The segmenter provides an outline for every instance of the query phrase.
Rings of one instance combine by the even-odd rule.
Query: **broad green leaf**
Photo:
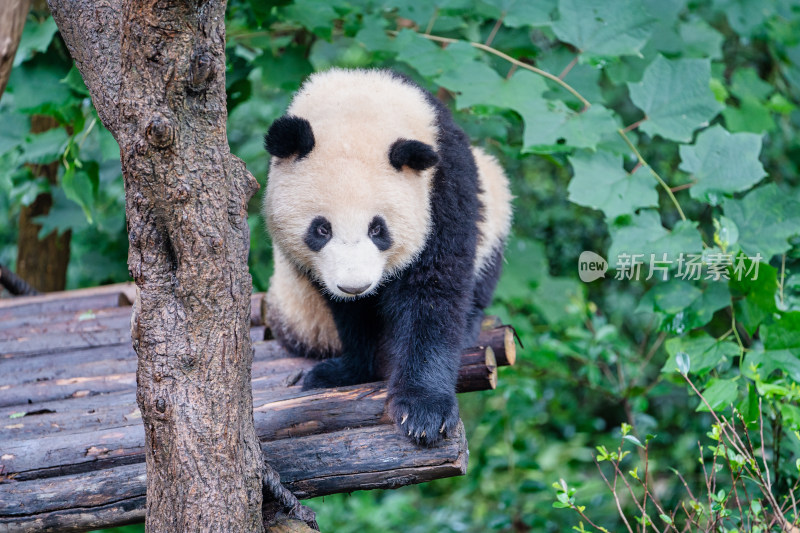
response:
[[[739,100],[739,107],[727,106],[722,112],[726,126],[731,132],[748,132],[762,134],[766,132],[770,132],[776,130],[776,124],[769,109],[760,101],[750,96],[745,96]]]
[[[768,16],[774,12],[774,6],[773,2],[756,0],[716,0],[713,5],[719,12],[726,16],[731,27],[739,34],[745,37],[753,35],[762,25]]]
[[[579,151],[569,158],[574,174],[568,188],[569,200],[575,203],[603,211],[608,219],[613,221],[617,217],[623,214],[631,214],[639,207],[658,207],[658,196],[655,187],[656,183],[649,172],[642,171],[631,174],[624,170],[622,157],[606,152],[595,152]]]
[[[701,393],[707,402],[714,411],[722,411],[732,404],[735,403],[738,397],[738,385],[735,379],[712,379],[707,386]],[[707,403],[701,402],[696,411],[708,411]]]
[[[30,118],[22,114],[13,112],[9,110],[3,110],[2,113],[3,126],[0,130],[0,156],[21,145],[25,140],[25,135],[30,131]]]
[[[547,100],[541,96],[548,89],[542,78],[527,71],[517,71],[509,81],[504,79],[493,69],[484,63],[470,60],[438,78],[437,83],[457,93],[456,104],[459,109],[480,105],[512,109],[520,114],[525,124],[523,150],[544,153],[563,151],[569,147],[594,149],[604,134],[615,130],[617,126],[612,112],[597,104],[584,112],[571,111],[563,102]]]
[[[76,203],[67,199],[62,188],[55,186],[52,190],[53,204],[49,212],[45,215],[35,217],[34,221],[41,226],[38,236],[41,240],[54,231],[60,234],[68,230],[75,232],[79,232],[89,227],[89,223],[81,207]]]
[[[299,46],[291,45],[282,49],[281,55],[275,56],[269,48],[253,61],[253,65],[261,67],[261,81],[267,86],[287,90],[296,90],[303,79],[313,71],[312,66],[306,57],[307,50]]]
[[[725,199],[722,204],[725,215],[733,221],[739,230],[739,243],[743,251],[750,257],[761,254],[763,261],[768,261],[775,255],[786,252],[790,246],[787,239],[800,233],[800,199],[797,192],[782,190],[773,182],[750,191],[745,197],[738,199]]]
[[[386,31],[389,25],[387,20],[381,16],[367,16],[365,15],[362,26],[356,35],[355,40],[365,46],[367,50],[374,52],[396,52],[395,40],[387,35]]]
[[[13,66],[16,67],[33,57],[37,52],[42,53],[46,51],[57,30],[56,23],[51,16],[40,22],[30,18],[25,24],[22,35],[14,60]]]
[[[741,99],[749,97],[761,101],[767,98],[775,89],[772,85],[761,79],[754,68],[739,68],[731,75],[731,85],[730,90],[736,97]]]
[[[766,350],[763,347],[757,346],[746,353],[742,368],[745,375],[754,379],[758,376],[758,381],[766,381],[776,371],[780,371],[796,382],[800,382],[800,357],[795,350],[786,349]]]
[[[42,164],[49,163],[59,159],[64,152],[68,139],[68,135],[65,129],[61,128],[54,128],[38,134],[32,134],[22,146],[23,152],[21,156],[21,160],[29,163]]]
[[[447,72],[454,70],[460,65],[481,65],[480,69],[491,69],[483,63],[479,63],[474,61],[477,56],[477,50],[466,42],[459,42],[451,44],[445,48],[423,37],[416,32],[409,30],[402,30],[395,39],[395,45],[398,51],[397,60],[406,62],[424,76],[428,78],[435,78]],[[493,76],[484,70],[491,79],[492,84],[500,81],[496,71]]]
[[[333,22],[339,16],[330,4],[331,3],[324,0],[295,0],[293,3],[283,8],[283,14],[288,20],[292,20],[297,22],[314,33],[322,36],[326,39],[330,39],[332,34]]]
[[[75,202],[81,206],[88,221],[92,224],[93,220],[92,209],[97,198],[99,182],[99,169],[97,163],[93,161],[83,162],[80,168],[75,166],[74,162],[68,166],[61,180],[61,186],[67,198]]]
[[[744,254],[740,254],[734,262],[734,268],[728,284],[733,299],[737,322],[741,323],[749,334],[753,335],[763,321],[777,311],[775,298],[779,287],[777,279],[777,269],[763,262],[759,263],[749,260]]]
[[[647,119],[639,128],[652,136],[659,135],[667,139],[689,143],[695,130],[706,125],[724,107],[715,99],[710,87],[710,61],[702,59],[683,59],[669,60],[660,55],[646,68],[641,82],[628,84],[631,101],[645,113]]]
[[[761,136],[749,133],[741,133],[731,134],[720,126],[714,126],[699,133],[694,145],[681,145],[679,149],[682,162],[679,168],[691,174],[697,182],[690,190],[690,194],[693,198],[702,200],[718,206],[723,196],[746,190],[760,181],[767,174],[759,160],[761,149]]]
[[[793,353],[793,355],[800,357],[800,312],[795,311],[781,314],[780,317],[770,324],[765,324],[761,330],[761,336],[765,350],[779,350],[786,349]]]
[[[80,95],[85,96],[89,96],[90,94],[87,87],[86,87],[81,75],[77,68],[73,65],[66,77],[65,77],[60,81]]]
[[[676,262],[681,254],[698,254],[702,249],[702,241],[697,229],[697,222],[681,221],[670,231],[663,227],[658,212],[651,210],[643,210],[638,214],[634,215],[627,220],[623,217],[619,218],[610,228],[612,243],[609,249],[608,263],[611,268],[617,267],[620,257],[624,254],[632,255],[641,254],[640,260],[649,266],[651,255],[657,262],[667,253],[667,260]]]
[[[665,341],[665,348],[670,357],[662,368],[662,372],[669,373],[680,371],[679,362],[680,354],[688,354],[692,363],[692,372],[696,375],[701,376],[716,368],[722,363],[730,360],[740,354],[739,346],[729,338],[719,341],[702,331],[694,335],[683,337],[674,337]]]
[[[523,116],[526,125],[523,142],[523,152],[548,153],[562,151],[567,147],[594,149],[605,135],[616,130],[618,126],[614,113],[601,105],[596,104],[584,112],[574,112],[561,101],[551,101],[540,99],[532,103]]]
[[[638,55],[650,36],[654,20],[639,0],[621,0],[614,2],[598,2],[590,0],[559,0],[559,19],[552,24],[552,29],[559,39],[575,46],[586,56]]]
[[[556,8],[557,4],[556,0],[480,0],[478,9],[486,16],[496,19],[502,18],[504,25],[514,28],[525,26],[542,26],[549,25],[551,20],[551,14]]]
[[[722,59],[722,46],[724,39],[723,35],[713,28],[707,23],[701,19],[694,19],[688,22],[680,23],[678,31],[681,41],[684,57],[689,57],[710,58],[715,60]]]

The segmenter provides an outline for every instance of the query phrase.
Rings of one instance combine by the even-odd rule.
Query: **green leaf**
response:
[[[545,26],[550,24],[551,14],[555,9],[557,4],[556,0],[539,0],[535,1],[525,0],[481,0],[479,4],[483,14],[494,19],[503,18],[503,25],[513,28],[525,26]]]
[[[643,210],[638,214],[620,218],[611,225],[610,230],[612,242],[608,252],[609,267],[616,268],[621,254],[641,254],[644,262],[649,265],[652,253],[655,260],[660,260],[666,252],[668,260],[677,261],[681,253],[686,254],[700,253],[702,249],[702,241],[697,229],[697,223],[690,221],[681,221],[670,231],[663,227],[658,212],[651,210]]]
[[[527,71],[517,71],[510,80],[505,80],[493,69],[484,63],[472,60],[462,64],[438,78],[436,82],[456,93],[456,104],[459,109],[480,105],[512,109],[520,114],[525,124],[523,143],[523,151],[546,153],[566,150],[570,147],[594,149],[605,133],[614,132],[617,126],[612,112],[600,105],[595,105],[583,113],[572,111],[563,102],[547,100],[541,96],[548,88],[542,78]]]
[[[630,174],[624,170],[622,157],[604,151],[593,153],[586,151],[579,151],[568,159],[575,173],[568,187],[569,200],[575,203],[603,211],[608,219],[613,221],[617,217],[623,214],[631,214],[639,207],[658,207],[658,197],[655,187],[656,183],[651,174],[645,171]]]
[[[80,95],[89,96],[90,94],[86,86],[78,69],[73,65],[66,77],[65,77],[60,81]]]
[[[643,449],[645,448],[645,447],[638,438],[632,435],[626,435],[622,438]]]
[[[22,35],[14,60],[13,66],[16,67],[32,58],[37,52],[42,53],[46,51],[57,30],[56,23],[51,16],[40,22],[30,18],[25,24]]]
[[[768,264],[761,262],[755,262],[747,258],[744,254],[740,254],[734,262],[734,269],[728,284],[733,298],[737,321],[738,320],[752,336],[763,321],[777,311],[775,299],[779,287],[777,279],[777,270]]]
[[[776,126],[775,122],[769,109],[758,100],[750,96],[740,98],[739,107],[728,106],[722,112],[727,128],[732,132],[749,132],[761,134],[765,132],[770,132],[775,130]]]
[[[260,56],[253,61],[254,66],[261,66],[261,78],[264,85],[286,90],[296,90],[303,79],[314,70],[306,57],[307,50],[299,46],[291,45],[284,48],[279,56],[275,56],[270,50],[266,50]]]
[[[296,0],[291,4],[283,9],[283,14],[286,19],[297,22],[314,33],[322,36],[329,41],[332,35],[333,21],[339,17],[330,3],[324,0]]]
[[[456,70],[459,65],[468,65],[482,71],[490,77],[489,83],[496,84],[501,80],[494,70],[492,75],[486,70],[491,68],[482,63],[475,62],[477,55],[477,50],[466,42],[453,43],[444,48],[413,31],[407,29],[400,32],[395,39],[395,45],[399,51],[397,55],[397,60],[406,62],[425,77],[435,78],[451,71]]]
[[[800,357],[800,311],[795,311],[781,314],[777,320],[770,324],[765,324],[761,330],[761,337],[766,350],[788,350],[796,356]]]
[[[76,167],[74,162],[68,166],[61,180],[61,185],[66,197],[81,206],[89,223],[93,223],[92,209],[97,197],[99,182],[99,169],[97,163],[93,161],[83,163],[81,168]]]
[[[690,190],[690,194],[693,198],[706,201],[712,205],[718,205],[722,199],[722,195],[728,195],[749,189],[763,178],[766,173],[759,159],[761,148],[761,136],[749,133],[730,134],[720,126],[714,126],[701,132],[693,146],[681,145],[679,148],[681,159],[680,169],[691,174],[694,179],[698,181]]]
[[[739,68],[731,75],[731,91],[736,97],[741,99],[749,97],[760,101],[766,99],[775,89],[772,85],[761,79],[754,68]]]
[[[552,24],[552,29],[559,39],[575,46],[586,56],[640,55],[641,50],[651,35],[654,20],[644,8],[640,0],[621,0],[614,2],[598,2],[590,0],[559,0],[559,10],[560,18]]]
[[[739,244],[744,252],[751,257],[761,254],[763,260],[768,261],[775,255],[785,253],[790,247],[788,241],[790,237],[800,234],[800,201],[797,191],[784,191],[772,182],[752,190],[742,199],[725,199],[722,204],[725,215],[733,221],[739,230]]]
[[[605,135],[616,130],[618,126],[614,113],[597,103],[584,112],[573,112],[561,101],[538,100],[529,107],[523,117],[526,125],[523,142],[523,152],[548,153],[563,151],[569,147],[595,149]]]
[[[706,125],[724,107],[715,99],[710,87],[710,61],[706,59],[683,59],[669,60],[660,55],[646,68],[641,82],[628,84],[631,101],[645,113],[647,119],[639,128],[652,136],[659,135],[667,139],[683,142],[690,142],[694,130]]]
[[[721,411],[737,401],[738,395],[738,386],[735,379],[712,379],[702,393],[706,401],[714,411]],[[696,411],[709,411],[705,403],[701,402]]]
[[[715,60],[722,59],[722,46],[724,39],[723,35],[713,28],[702,19],[695,19],[688,22],[680,23],[678,31],[681,41],[684,57],[691,57],[710,58]]]
[[[740,354],[739,346],[730,339],[717,340],[702,331],[700,331],[690,336],[674,337],[665,341],[665,349],[670,356],[662,368],[662,372],[671,373],[679,370],[678,361],[681,353],[691,358],[693,371],[696,375],[701,376],[718,367],[721,363],[729,361]]]
[[[68,139],[68,135],[65,129],[61,128],[54,128],[38,134],[31,134],[23,145],[23,151],[21,156],[21,160],[29,163],[40,164],[45,164],[59,159],[64,152]]]
[[[54,187],[51,192],[53,199],[53,205],[48,213],[34,218],[34,222],[42,226],[38,235],[41,240],[54,231],[60,234],[68,230],[75,232],[81,231],[87,228],[89,224],[85,215],[81,207],[76,203],[67,199],[62,188],[58,187]]]

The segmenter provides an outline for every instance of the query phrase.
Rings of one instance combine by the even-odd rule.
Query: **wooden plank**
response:
[[[3,443],[0,447],[0,462],[4,473],[21,480],[69,474],[144,460],[144,433],[132,395],[124,396],[118,395],[111,398],[131,402],[104,411],[61,413],[44,413],[39,416],[10,418],[2,429]],[[298,368],[311,368],[313,361],[295,358],[266,361],[260,364],[278,369],[275,374],[254,380],[254,415],[257,433],[261,440],[273,440],[389,422],[384,413],[386,394],[383,382],[344,388],[302,391],[299,386],[286,387],[286,364],[291,361]],[[464,353],[461,374],[468,377],[459,380],[459,391],[490,389],[496,382],[488,381],[484,376],[496,376],[491,348]],[[56,431],[60,421],[78,429],[73,432]],[[87,416],[101,424],[83,424]],[[30,422],[33,426],[24,431]]]
[[[377,488],[390,488],[466,473],[468,453],[462,424],[458,424],[457,432],[435,448],[420,449],[390,424],[382,424],[372,427],[350,429],[262,443],[262,450],[289,489],[302,499],[334,493]],[[84,531],[100,527],[110,527],[142,520],[144,513],[144,499],[146,484],[144,462],[106,469],[45,479],[0,483],[0,531],[7,533],[29,531]]]
[[[129,282],[85,289],[49,293],[41,295],[4,299],[0,299],[0,321],[17,316],[33,314],[60,312],[67,312],[91,309],[100,309],[123,306],[130,306],[135,298],[135,285]]]
[[[135,387],[136,359],[130,344],[126,343],[105,347],[85,348],[63,354],[9,355],[0,358],[0,408],[96,395],[127,390]],[[304,371],[315,363],[311,360],[293,358],[275,341],[254,341],[253,384],[263,389],[268,383],[279,385],[292,374]],[[514,346],[512,337],[510,348],[503,345],[508,341],[510,327],[497,334],[483,331],[479,340],[482,345],[491,346],[495,353],[513,353]],[[251,328],[251,337],[257,337],[263,334],[263,326]],[[472,385],[468,390],[483,390],[493,387]],[[288,359],[284,364],[264,364],[279,359]],[[486,375],[488,385],[497,378]],[[467,349],[464,354],[475,353],[475,349]]]

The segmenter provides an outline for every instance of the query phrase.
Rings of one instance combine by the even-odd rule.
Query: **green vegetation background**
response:
[[[516,367],[501,370],[498,390],[460,397],[471,450],[468,476],[390,491],[363,492],[311,500],[323,531],[480,531],[655,530],[728,531],[780,531],[780,518],[797,520],[791,498],[798,477],[800,398],[800,139],[800,6],[791,0],[532,0],[408,0],[392,3],[367,0],[231,0],[228,12],[228,129],[231,148],[264,185],[268,163],[261,137],[308,73],[332,67],[390,67],[406,73],[445,100],[472,139],[502,160],[516,195],[514,233],[493,311],[515,326],[523,343]],[[0,219],[0,263],[14,264],[18,209],[49,189],[55,206],[43,220],[42,234],[73,229],[69,288],[127,280],[123,190],[117,144],[100,124],[51,18],[28,21],[8,90],[0,104]],[[613,279],[619,254],[667,254],[674,260],[679,252],[701,255],[706,268],[727,256],[734,263],[721,271],[735,278],[735,267],[758,268],[758,279],[679,279],[676,262],[667,281],[643,268],[640,280]],[[251,204],[252,249],[250,263],[256,290],[266,290],[271,270],[271,246],[257,211],[264,188]],[[578,256],[586,249],[610,258],[607,278],[586,284],[577,279]],[[28,164],[62,160],[58,187],[32,176]],[[31,114],[55,116],[63,127],[36,135],[29,134]],[[743,436],[745,424],[753,443],[752,453],[724,436],[726,430]],[[468,44],[484,43],[523,63],[519,65]],[[614,480],[614,465],[619,465],[617,491],[609,490],[600,473]],[[445,47],[422,34],[455,39]],[[535,66],[564,82],[546,78],[524,66]],[[142,531],[134,526],[113,531]]]

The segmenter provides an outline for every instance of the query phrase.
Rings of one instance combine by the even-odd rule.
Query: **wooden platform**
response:
[[[81,531],[143,521],[145,493],[144,432],[135,396],[136,357],[131,346],[129,327],[134,285],[127,284],[0,301],[0,533],[20,531]],[[253,384],[255,426],[265,453],[287,486],[301,498],[372,488],[391,488],[465,473],[468,453],[463,428],[438,448],[420,449],[397,431],[384,412],[386,392],[383,382],[323,391],[300,391],[299,382],[315,361],[291,357],[274,341],[264,341],[265,329],[260,314],[262,294],[252,298]],[[459,379],[459,393],[495,387],[497,366],[514,363],[514,344],[511,329],[488,318],[478,347],[464,351]]]

